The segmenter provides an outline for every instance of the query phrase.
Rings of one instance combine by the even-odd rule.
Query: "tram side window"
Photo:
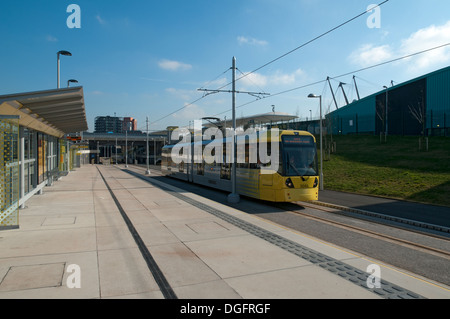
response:
[[[242,158],[240,159],[241,163],[237,163],[237,167],[240,168],[248,169],[250,166],[250,144],[247,142],[245,145],[245,155],[244,153]],[[239,159],[239,156],[238,157]]]
[[[195,164],[197,165],[197,175],[205,176],[204,175],[204,163],[202,162],[203,163],[199,163]]]
[[[171,169],[173,165],[173,163],[171,155],[170,149],[168,149],[164,151],[164,155],[167,162],[167,169],[170,170],[171,170]]]
[[[227,180],[231,180],[231,164],[226,162],[227,157],[227,153],[226,144],[224,143],[223,147],[223,151],[221,163],[218,163],[219,166],[220,164],[220,178],[223,179]]]
[[[205,162],[203,157],[205,146],[206,145],[203,145],[201,154],[196,155],[200,157],[201,157],[201,163],[197,163],[196,165],[197,169],[197,175],[204,176],[205,166]]]

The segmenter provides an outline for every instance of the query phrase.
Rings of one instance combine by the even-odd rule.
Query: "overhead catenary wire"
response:
[[[202,89],[206,87],[218,79],[225,74],[231,69],[229,68],[227,68],[227,69],[212,80],[204,84],[200,89]]]
[[[203,96],[199,98],[194,101],[184,105],[184,106],[162,117],[157,120],[153,121],[154,122],[149,123],[150,125],[155,124],[164,119],[171,116],[171,115],[175,114],[180,111],[181,111],[186,108],[193,105],[199,101],[206,97],[206,95],[203,95]],[[226,73],[230,69],[226,69],[226,70],[213,79],[203,85],[202,87],[204,87],[211,83],[215,81]]]
[[[331,29],[308,41],[297,47],[266,63],[250,72],[247,73],[239,78],[235,79],[238,81],[274,63],[306,46],[339,29],[357,19],[378,7],[380,7],[391,0],[385,0],[379,4],[371,6],[370,8],[348,20]],[[224,86],[218,89],[219,90],[230,85],[232,83],[229,83]]]
[[[337,30],[357,19],[378,7],[380,7],[391,0],[385,0],[379,4],[375,5],[361,13],[331,29],[310,40],[291,50],[268,62],[248,73],[244,74],[239,78],[235,80],[236,82],[276,62],[306,46]],[[209,94],[205,94],[200,98],[190,103],[189,103],[167,115],[162,117],[155,121],[149,124],[154,124],[182,110],[205,98]],[[229,86],[233,82],[231,82],[217,89],[217,91]],[[216,78],[216,79],[222,75],[230,69],[227,70]],[[213,80],[208,83],[214,82]],[[206,86],[205,84],[202,88]]]
[[[252,82],[252,84],[256,86],[261,92],[266,93],[266,92],[255,83],[250,79],[250,82]],[[242,75],[246,75],[238,68],[237,69]]]
[[[450,46],[450,42],[442,45],[407,55],[397,58],[380,63],[349,72],[336,76],[329,78],[334,80],[336,79],[351,75],[365,71],[371,69],[392,63],[409,58],[429,52],[435,50]],[[252,104],[260,100],[265,99],[271,98],[288,93],[327,82],[327,79],[325,79],[293,88],[276,93],[269,95],[271,96],[266,96],[256,100],[253,100],[236,107],[237,108],[241,108],[250,104]],[[230,112],[230,110],[226,110],[226,111],[219,113],[214,116],[216,116]]]

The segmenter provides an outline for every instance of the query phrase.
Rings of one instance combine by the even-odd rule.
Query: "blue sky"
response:
[[[68,49],[74,56],[61,58],[61,85],[66,87],[68,79],[77,79],[84,89],[89,128],[93,132],[95,117],[106,115],[137,118],[139,129],[145,130],[145,118],[149,116],[150,130],[160,130],[172,125],[187,126],[190,121],[206,116],[231,117],[231,95],[227,93],[214,94],[199,100],[203,95],[198,88],[216,89],[231,82],[231,64],[233,55],[237,58],[238,77],[254,70],[366,10],[368,6],[383,1],[367,0],[171,0],[167,1],[119,0],[102,1],[72,0],[57,0],[23,1],[17,0],[0,2],[0,32],[2,47],[0,51],[0,95],[56,88],[56,52]],[[244,116],[270,112],[274,104],[277,112],[296,114],[302,118],[319,115],[318,101],[305,98],[309,93],[324,94],[324,110],[333,110],[330,89],[323,83],[278,95],[277,93],[310,84],[366,67],[450,42],[450,0],[391,0],[381,7],[381,28],[369,28],[367,23],[370,13],[238,81],[237,89],[241,91],[265,92],[276,96],[255,101],[255,97],[244,94],[237,95],[237,116]],[[450,46],[443,49],[355,74],[361,96],[366,96],[380,90],[391,82],[400,83],[450,65]],[[70,29],[65,22],[70,14],[65,11],[70,4],[77,4],[81,9],[81,29]],[[340,81],[350,84],[344,87],[350,99],[356,99],[356,92],[352,82],[353,74],[331,82],[335,90]],[[344,97],[340,92],[337,96],[340,106],[344,105]]]

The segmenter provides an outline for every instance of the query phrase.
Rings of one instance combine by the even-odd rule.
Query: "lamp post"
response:
[[[60,51],[58,52],[57,53],[57,86],[58,90],[60,87],[60,55],[68,56],[72,56],[72,54],[70,52],[66,51]]]
[[[67,81],[67,87],[69,88],[70,87],[70,83],[78,83],[78,81],[74,79],[71,79]]]
[[[232,64],[232,90],[218,90],[198,89],[199,91],[212,92],[207,94],[209,94],[221,92],[232,93],[232,131],[231,135],[232,139],[232,156],[231,160],[232,164],[232,174],[231,178],[232,184],[232,193],[228,195],[228,203],[239,203],[240,197],[236,189],[236,155],[236,127],[237,123],[236,118],[236,93],[244,93],[252,95],[269,95],[271,94],[264,93],[246,92],[236,91],[236,59],[237,58],[233,57]]]
[[[125,153],[126,159],[125,164],[125,168],[128,168],[128,143],[127,132],[128,132],[126,129],[126,152],[125,150],[126,155]]]
[[[145,174],[148,175],[150,175],[151,174],[149,164],[149,138],[148,121],[148,117],[146,117],[147,132],[146,133],[146,161],[147,169]]]
[[[232,118],[233,125],[232,136],[232,148],[233,146],[232,155],[232,174],[231,178],[232,186],[232,190],[231,194],[229,194],[227,199],[229,203],[233,203],[235,204],[240,202],[240,197],[236,190],[236,150],[236,59],[237,58],[233,57],[232,62]]]
[[[320,182],[320,190],[322,191],[324,190],[323,175],[323,134],[322,115],[322,96],[320,95],[318,96],[314,94],[311,94],[307,97],[310,98],[319,98],[320,102]]]

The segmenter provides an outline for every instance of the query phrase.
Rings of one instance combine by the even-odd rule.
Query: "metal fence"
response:
[[[361,116],[356,113],[349,115],[328,117],[324,125],[328,131],[338,135],[361,134],[372,134],[377,135],[387,133],[390,135],[409,136],[439,136],[450,137],[450,113],[430,110],[424,114],[419,113],[415,114],[405,112],[388,114],[387,122],[384,114],[379,114],[367,116]]]

